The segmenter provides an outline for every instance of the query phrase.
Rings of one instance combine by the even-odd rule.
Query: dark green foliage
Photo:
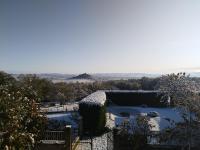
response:
[[[122,92],[118,91],[120,92],[106,92],[107,100],[107,101],[111,101],[116,104],[122,106],[140,106],[144,104],[145,104],[149,107],[163,107],[167,105],[161,101],[161,96],[159,96],[157,92],[126,92]]]
[[[106,110],[106,106],[92,105],[88,105],[84,103],[80,104],[79,105],[79,110],[80,114],[83,118],[83,128],[84,132],[88,132],[93,135],[100,134],[104,129],[106,121],[106,114],[105,116]]]
[[[122,80],[108,81],[103,83],[105,86],[106,84],[106,89],[112,89],[127,90],[137,90],[141,89],[141,85],[140,80],[136,79],[132,79],[128,80]]]
[[[0,71],[0,85],[10,84],[14,84],[12,83],[16,82],[15,78],[11,76],[11,75],[6,73],[2,71]]]
[[[46,100],[50,99],[56,94],[55,91],[56,91],[54,85],[50,80],[46,79],[42,79],[33,74],[26,74],[28,75],[20,74],[18,78],[21,83],[29,86],[35,91],[36,91],[38,98],[41,98],[39,99],[43,101]]]
[[[68,101],[73,100],[78,101],[90,94],[96,91],[101,89],[105,89],[103,83],[99,82],[87,83],[67,83],[61,82],[63,83],[56,83],[54,84],[56,89],[56,94],[57,92],[55,99],[57,100],[64,101],[62,100]]]
[[[40,138],[40,134],[44,128],[46,121],[46,117],[39,110],[37,92],[29,85],[16,80],[9,75],[4,73],[0,73],[0,81],[1,79],[0,88],[0,130],[3,134],[0,141],[0,149],[18,149],[16,150],[27,149],[25,148],[28,144],[32,149],[37,142],[38,142]]]

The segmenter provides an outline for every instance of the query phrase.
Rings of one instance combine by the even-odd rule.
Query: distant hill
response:
[[[90,75],[86,73],[82,74],[81,74],[77,76],[70,78],[73,79],[86,79],[93,80],[93,77]]]

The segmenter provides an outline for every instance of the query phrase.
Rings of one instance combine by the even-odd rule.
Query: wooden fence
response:
[[[51,140],[59,140],[57,141],[61,140],[65,140],[64,137],[64,131],[45,131],[43,135],[42,141],[43,140],[48,140],[46,141]]]
[[[63,147],[60,149],[65,150],[75,150],[78,144],[77,144],[79,141],[79,131],[80,130],[71,128],[71,126],[66,126],[66,128],[62,131],[45,131],[43,134],[43,135],[40,146],[41,147],[44,149],[45,146],[49,148],[50,146],[55,147],[55,145]],[[59,150],[58,148],[57,150]],[[64,146],[61,146],[62,145]]]

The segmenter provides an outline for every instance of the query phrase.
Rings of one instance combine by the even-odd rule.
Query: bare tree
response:
[[[138,115],[136,118],[132,119],[125,120],[118,129],[118,137],[120,137],[120,141],[118,142],[126,143],[128,144],[131,150],[144,150],[148,148],[147,142],[148,143],[147,139],[149,135],[150,131],[150,129],[153,127],[151,126],[153,125],[149,124],[149,120],[147,116],[142,116]]]
[[[189,76],[184,73],[180,73],[176,74],[173,74],[162,76],[157,86],[157,87],[164,96],[162,97],[170,97],[170,106],[173,107],[177,108],[177,109],[180,113],[183,119],[183,122],[176,124],[172,121],[175,125],[175,127],[167,130],[170,136],[169,136],[171,140],[175,139],[179,141],[179,143],[182,143],[183,147],[187,147],[190,150],[192,145],[193,146],[198,144],[199,143],[196,143],[198,137],[199,131],[199,126],[200,108],[199,85],[194,81]]]

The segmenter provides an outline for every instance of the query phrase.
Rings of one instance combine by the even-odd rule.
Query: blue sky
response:
[[[88,72],[88,73],[117,72],[124,73],[137,72],[160,73],[182,71],[200,71],[200,1],[196,0],[138,0],[42,0],[0,0],[0,70],[12,72],[33,73],[48,73],[52,72],[63,73],[77,73]]]

